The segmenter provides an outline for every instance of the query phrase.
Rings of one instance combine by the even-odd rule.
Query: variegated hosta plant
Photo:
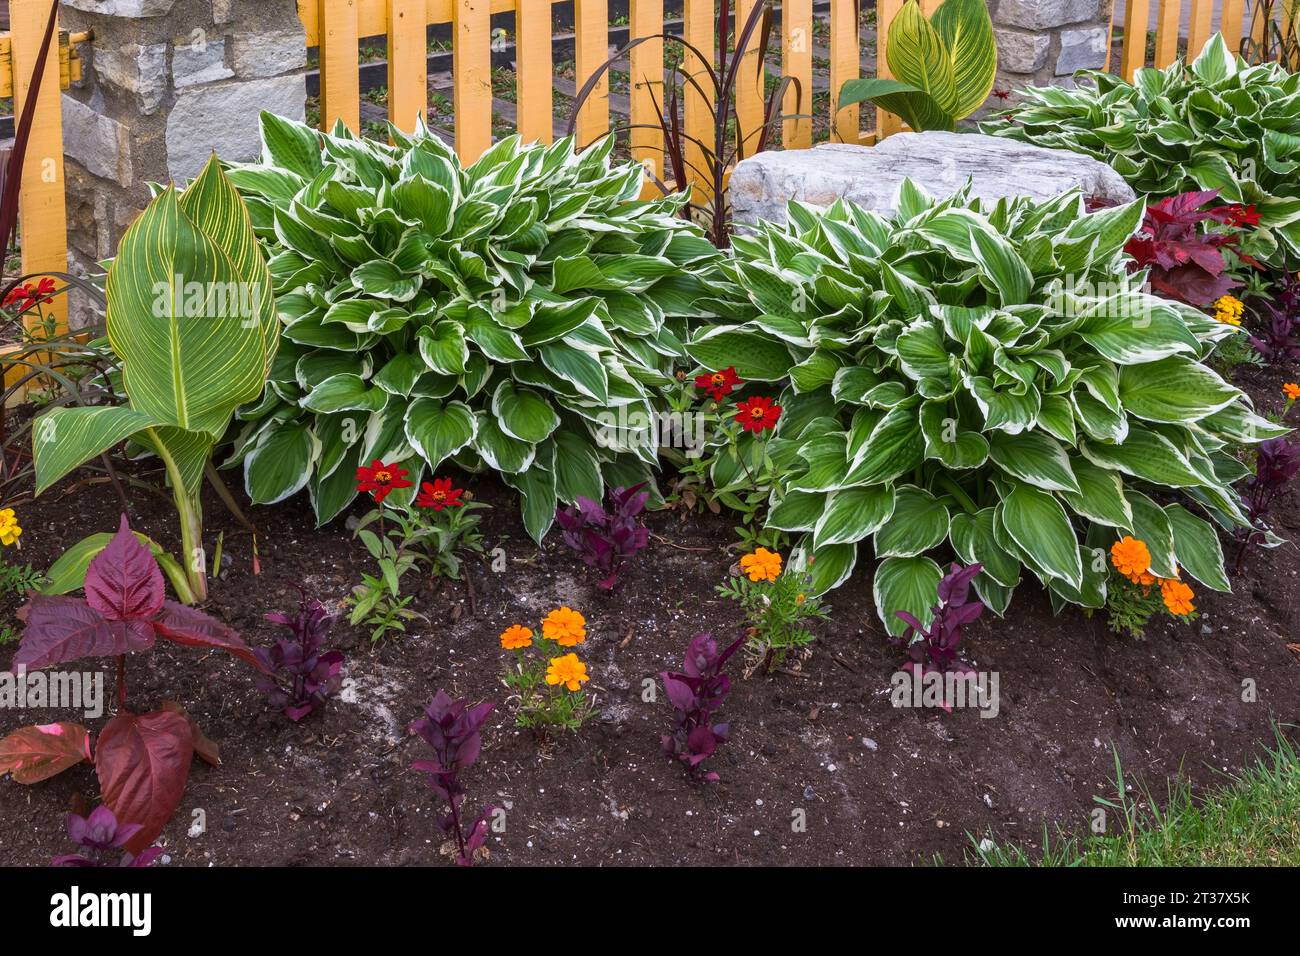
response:
[[[686,317],[708,312],[701,276],[714,271],[721,257],[696,227],[679,217],[682,197],[639,202],[643,171],[636,165],[610,166],[610,141],[575,156],[571,139],[548,146],[526,146],[510,136],[466,168],[448,146],[422,129],[412,136],[393,131],[394,145],[356,138],[340,125],[330,134],[264,114],[262,163],[232,167],[229,176],[246,198],[269,261],[282,330],[280,347],[264,400],[238,412],[243,424],[228,464],[242,463],[251,500],[271,504],[306,488],[321,524],[339,514],[355,496],[355,467],[377,458],[404,463],[418,489],[420,471],[451,461],[467,470],[492,469],[522,494],[524,525],[537,541],[547,532],[559,501],[603,500],[605,484],[629,486],[648,479],[657,457],[651,429],[685,334]]]
[[[945,560],[981,563],[975,584],[983,601],[1002,614],[1021,580],[1037,577],[1059,605],[1104,606],[1107,569],[1104,550],[1120,532],[1148,543],[1155,575],[1190,574],[1212,589],[1229,589],[1213,521],[1228,529],[1246,522],[1231,483],[1247,472],[1232,454],[1233,443],[1262,440],[1281,431],[1254,413],[1246,397],[1202,363],[1216,341],[1238,332],[1184,305],[1145,294],[1126,268],[1122,247],[1143,216],[1140,202],[1087,215],[1077,192],[1042,205],[1023,199],[983,207],[963,194],[935,204],[907,182],[894,220],[840,202],[822,215],[794,203],[786,227],[763,224],[754,235],[735,239],[734,280],[749,296],[738,325],[705,330],[686,347],[704,365],[720,340],[747,381],[789,379],[782,418],[768,449],[777,467],[767,527],[799,533],[819,590],[839,586],[853,571],[860,547],[882,560],[874,573],[875,604],[890,633],[900,631],[899,609],[927,621]]]
[[[1106,72],[1084,72],[1076,89],[1050,87],[1024,90],[1025,101],[998,119],[980,125],[985,132],[1044,146],[1088,154],[1112,166],[1141,194],[1153,200],[1191,191],[1217,189],[1224,201],[1257,205],[1264,244],[1257,256],[1278,261],[1277,245],[1293,257],[1300,254],[1300,76],[1273,62],[1252,66],[1231,52],[1220,34],[1214,35],[1190,66],[1179,60],[1164,70],[1138,69],[1133,84]]]

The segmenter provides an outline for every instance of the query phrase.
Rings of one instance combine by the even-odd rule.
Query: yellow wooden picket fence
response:
[[[1131,80],[1136,70],[1144,66],[1167,67],[1178,58],[1184,0],[1126,0],[1121,22],[1123,37],[1119,68],[1120,75]],[[1253,8],[1243,0],[1187,0],[1186,49],[1193,58],[1214,32],[1221,32],[1230,49],[1237,53],[1246,30],[1250,31],[1257,42],[1264,42],[1265,23],[1260,16],[1247,16]],[[1284,37],[1289,36],[1295,26],[1286,14],[1287,2],[1280,0],[1274,6],[1274,17]],[[1154,56],[1148,61],[1148,35],[1154,14]],[[1112,34],[1119,19],[1112,17]],[[1220,10],[1216,21],[1216,5]]]
[[[85,35],[59,31],[57,49],[52,45],[46,61],[33,116],[20,193],[18,238],[21,244],[21,274],[64,273],[68,269],[64,166],[60,92],[81,76],[82,65],[76,53],[76,44],[89,38]],[[13,97],[15,130],[22,116],[50,12],[50,0],[9,0],[10,30],[0,34],[0,97]],[[67,329],[67,296],[56,296],[47,308],[58,331]],[[6,362],[3,376],[6,388],[24,375],[26,367]],[[14,347],[0,347],[0,358]],[[33,314],[28,321],[37,322]]]
[[[552,0],[298,0],[308,47],[319,47],[322,129],[341,119],[352,130],[359,129],[359,40],[384,35],[388,45],[388,117],[402,130],[412,130],[418,116],[427,114],[426,26],[452,24],[454,136],[457,152],[469,162],[492,143],[491,15],[514,13],[518,130],[526,140],[551,141],[553,120]],[[782,105],[781,143],[786,149],[812,146],[813,54],[813,0],[783,0],[780,21],[781,73],[795,78]],[[876,130],[861,132],[858,108],[834,109],[841,86],[860,75],[861,45],[855,0],[831,0],[829,22],[830,124],[837,141],[868,144],[901,128],[896,116],[884,115]],[[656,98],[662,104],[664,42],[651,38],[629,52],[631,154],[658,175],[664,147],[657,126]],[[574,0],[575,85],[580,88],[610,56],[608,0]],[[765,64],[759,61],[755,42],[745,57],[737,96],[738,134],[750,145],[763,124]],[[716,54],[715,0],[682,0],[682,35],[710,58]],[[600,79],[577,118],[575,133],[580,146],[593,142],[610,130],[609,83],[607,74]],[[629,0],[629,39],[664,33],[664,0]],[[686,134],[711,140],[711,104],[692,88],[683,97],[683,123]],[[885,32],[904,0],[877,0],[877,19]],[[742,23],[759,0],[735,0],[737,22]],[[940,0],[921,0],[928,14]],[[879,76],[890,75],[879,57]],[[694,57],[689,54],[684,67],[689,73]]]

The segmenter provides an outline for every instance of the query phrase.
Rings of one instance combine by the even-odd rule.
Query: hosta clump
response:
[[[987,207],[963,193],[936,203],[906,182],[893,220],[840,202],[822,214],[792,203],[787,227],[766,225],[734,242],[733,278],[749,298],[736,308],[737,324],[702,331],[686,347],[700,365],[718,368],[722,351],[746,381],[789,381],[769,451],[775,464],[767,527],[805,534],[795,549],[809,555],[816,590],[839,586],[853,571],[861,542],[882,561],[874,572],[874,594],[881,619],[893,635],[903,631],[902,610],[926,626],[942,571],[935,558],[983,566],[973,583],[983,603],[1001,615],[1026,572],[1041,581],[1058,604],[1104,605],[1105,548],[1122,532],[1154,543],[1152,573],[1173,578],[1181,567],[1211,588],[1227,589],[1218,539],[1207,516],[1227,529],[1247,522],[1231,484],[1245,473],[1229,444],[1263,440],[1282,431],[1254,413],[1246,397],[1202,363],[1216,341],[1235,332],[1194,308],[1141,292],[1142,273],[1130,277],[1122,249],[1143,218],[1141,202],[1087,214],[1077,192],[1042,204],[1019,198]]]
[[[1262,248],[1249,250],[1273,261],[1267,247],[1275,241],[1294,256],[1300,249],[1300,78],[1274,62],[1251,66],[1232,54],[1221,36],[1215,35],[1189,66],[1179,60],[1164,70],[1138,69],[1134,84],[1105,72],[1084,72],[1076,89],[1053,87],[1022,90],[1022,102],[1003,117],[981,125],[984,131],[1047,147],[1085,153],[1108,163],[1140,193],[1153,199],[1196,190],[1218,189],[1224,202],[1256,204],[1260,215]]]
[[[504,139],[468,168],[434,135],[393,133],[395,145],[356,138],[340,125],[331,135],[264,114],[262,164],[234,167],[228,175],[247,200],[256,233],[267,250],[283,335],[264,400],[239,412],[244,424],[228,464],[242,463],[251,500],[268,504],[307,488],[320,522],[332,519],[355,498],[355,468],[376,458],[401,463],[418,489],[423,469],[438,472],[448,460],[468,470],[493,469],[522,494],[525,526],[538,541],[551,525],[558,502],[603,498],[604,487],[648,480],[656,455],[651,428],[689,317],[709,314],[710,287],[699,278],[714,269],[720,256],[696,226],[679,218],[683,197],[637,202],[643,174],[637,165],[610,166],[610,141],[575,156],[571,139],[548,147]]]

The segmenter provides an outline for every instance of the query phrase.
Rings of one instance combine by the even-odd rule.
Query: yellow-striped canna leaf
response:
[[[951,113],[954,120],[959,120],[974,114],[987,100],[994,85],[997,66],[997,49],[991,20],[984,0],[945,0],[934,13],[931,23],[947,47],[954,71],[955,100]]]
[[[954,113],[957,101],[953,62],[941,36],[926,18],[917,0],[907,0],[889,27],[885,57],[895,78],[916,88],[932,97],[939,109],[950,116]]]

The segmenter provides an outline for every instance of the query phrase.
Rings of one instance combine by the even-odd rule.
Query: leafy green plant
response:
[[[1217,189],[1225,202],[1255,205],[1261,218],[1256,246],[1247,251],[1275,265],[1280,259],[1277,246],[1293,256],[1300,252],[1300,76],[1272,62],[1251,66],[1230,52],[1221,35],[1215,34],[1190,66],[1179,60],[1164,70],[1139,69],[1132,84],[1106,72],[1084,72],[1074,90],[1052,87],[1023,90],[1021,100],[1001,117],[980,125],[984,132],[1045,146],[1081,152],[1107,162],[1141,194],[1156,199],[1190,191]]]
[[[806,566],[793,562],[783,568],[781,556],[761,546],[740,559],[739,571],[715,588],[721,596],[739,603],[748,623],[747,651],[764,673],[781,664],[789,653],[810,644],[815,638],[805,625],[812,620],[828,618],[828,614],[814,590],[812,577]]]
[[[124,235],[107,277],[107,334],[120,366],[120,385],[128,404],[85,407],[54,407],[38,418],[31,429],[37,496],[76,467],[127,439],[139,451],[155,454],[164,463],[180,522],[186,587],[180,595],[184,602],[203,601],[207,592],[199,491],[214,445],[222,439],[236,407],[260,397],[276,351],[277,329],[269,271],[256,242],[245,206],[213,157],[186,190],[169,187],[156,196]]]
[[[1049,588],[1054,603],[1101,607],[1105,600],[1105,549],[1121,531],[1137,535],[1151,547],[1153,573],[1172,579],[1181,565],[1210,589],[1229,589],[1214,525],[1177,502],[1156,503],[1176,493],[1224,529],[1248,523],[1232,485],[1245,472],[1231,450],[1282,432],[1254,412],[1248,399],[1203,363],[1215,343],[1235,331],[1192,307],[1144,293],[1141,273],[1129,276],[1122,248],[1143,217],[1141,201],[1088,214],[1078,192],[1041,204],[1022,198],[985,206],[964,192],[937,203],[905,181],[893,220],[840,201],[824,213],[791,203],[787,226],[761,225],[754,236],[737,238],[730,272],[749,300],[735,309],[736,324],[704,329],[686,348],[705,367],[731,364],[746,381],[790,381],[779,401],[784,410],[768,449],[776,467],[767,527],[803,534],[794,547],[811,555],[814,590],[821,593],[846,581],[867,538],[879,559],[872,586],[879,615],[892,635],[902,631],[901,610],[927,625],[942,568],[928,553],[939,549],[983,570],[973,583],[985,605],[1002,615],[1025,571]]]
[[[627,486],[651,479],[656,457],[651,427],[686,332],[687,317],[712,314],[707,283],[721,257],[696,226],[679,218],[683,196],[639,202],[642,167],[610,165],[611,140],[575,156],[571,138],[545,148],[507,137],[466,168],[449,147],[423,129],[411,136],[393,130],[394,145],[356,138],[340,125],[329,135],[267,114],[263,116],[264,163],[231,168],[230,178],[246,197],[258,235],[268,251],[283,335],[265,399],[238,412],[242,427],[227,465],[243,464],[248,493],[255,503],[276,502],[306,488],[321,524],[338,515],[355,497],[354,469],[375,457],[404,464],[418,487],[423,470],[440,471],[450,462],[468,471],[493,470],[522,495],[524,526],[539,542],[551,526],[558,503],[603,498],[605,484]]]
[[[855,79],[844,84],[840,94],[839,109],[866,100],[902,118],[914,130],[954,130],[957,122],[975,113],[985,102],[992,91],[997,69],[997,48],[988,8],[982,0],[944,0],[927,21],[918,0],[907,0],[891,22],[887,35],[886,59],[894,78]]]

